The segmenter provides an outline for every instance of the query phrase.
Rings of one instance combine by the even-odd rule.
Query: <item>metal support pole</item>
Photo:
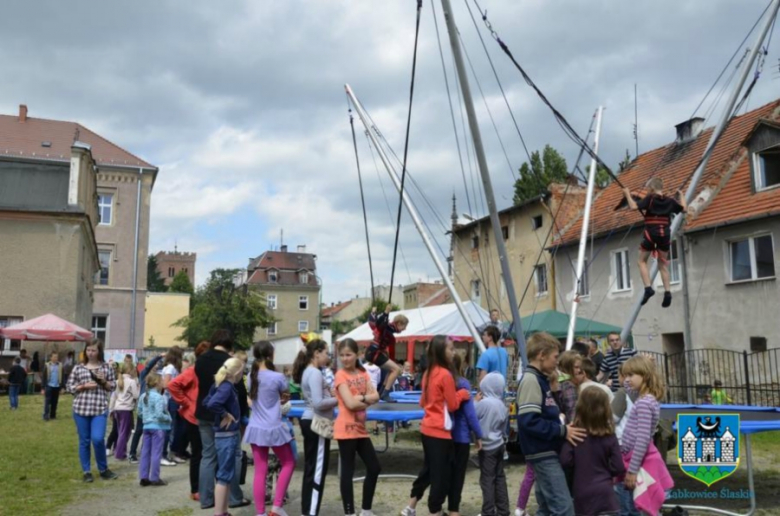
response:
[[[515,336],[524,368],[528,365],[525,338],[519,313],[519,306],[513,283],[501,226],[497,211],[491,180],[481,137],[479,126],[474,107],[465,66],[458,37],[458,32],[449,0],[442,0],[442,5],[454,58],[470,128],[480,173],[484,189],[499,260],[509,302]]]
[[[774,0],[768,11],[764,24],[752,48],[740,74],[739,79],[729,98],[722,116],[715,128],[703,156],[701,163],[695,171],[686,194],[686,201],[690,204],[694,197],[698,183],[706,167],[713,150],[726,128],[731,117],[732,112],[746,80],[751,71],[754,62],[760,50],[780,7],[780,0]],[[642,291],[636,301],[632,312],[621,333],[621,339],[625,342],[628,337],[641,309]],[[684,218],[682,214],[677,214],[673,220],[670,231],[672,241],[681,227]],[[658,272],[658,264],[654,262],[650,271],[651,285]]]
[[[585,203],[576,270],[576,279],[574,287],[573,298],[566,344],[566,349],[570,350],[573,344],[577,313],[580,300],[579,299],[580,284],[583,274],[585,255],[587,250],[587,246],[590,216],[596,176],[597,164],[596,159],[592,158],[590,166]],[[603,107],[599,106],[596,113],[596,124],[594,142],[593,148],[594,154],[598,153],[599,141],[603,111]]]
[[[408,211],[436,267],[440,274],[445,285],[448,289],[459,312],[467,326],[472,337],[483,353],[485,348],[480,335],[466,311],[461,300],[450,279],[446,269],[442,264],[429,237],[424,228],[416,210],[410,201],[406,189],[402,193],[402,200]],[[368,135],[397,190],[401,193],[401,186],[400,179],[391,165],[387,156],[378,141],[374,133],[376,129],[371,123],[362,105],[356,97],[349,85],[345,85],[346,92],[353,104],[356,112],[367,130]]]

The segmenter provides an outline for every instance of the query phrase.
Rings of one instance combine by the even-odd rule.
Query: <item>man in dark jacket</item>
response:
[[[216,330],[212,336],[211,341],[211,349],[199,356],[195,364],[195,373],[198,380],[198,392],[196,412],[202,444],[202,454],[199,479],[199,491],[201,508],[206,509],[214,506],[214,493],[217,465],[217,460],[213,426],[215,415],[205,408],[203,402],[214,383],[214,377],[217,372],[233,353],[234,342],[231,333],[227,330]],[[234,508],[247,506],[251,504],[250,500],[244,498],[240,485],[240,475],[236,473],[231,481],[229,507]],[[249,412],[247,400],[248,396],[244,382],[238,382],[235,386],[238,393],[239,403],[242,417],[248,416]],[[236,455],[236,472],[241,472],[241,443],[237,440]]]
[[[27,375],[26,370],[21,365],[21,359],[17,356],[14,360],[13,366],[10,369],[8,378],[9,384],[9,397],[11,410],[18,410],[18,405],[19,393],[25,383]]]

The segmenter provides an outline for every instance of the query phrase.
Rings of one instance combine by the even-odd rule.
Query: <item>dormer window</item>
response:
[[[269,282],[273,283],[277,283],[278,279],[278,276],[277,271],[268,271],[268,278]]]
[[[756,191],[759,191],[775,187],[780,185],[780,147],[775,147],[754,154],[754,164]]]
[[[309,282],[309,274],[306,272],[300,272],[299,275],[299,283],[302,284],[308,284]]]

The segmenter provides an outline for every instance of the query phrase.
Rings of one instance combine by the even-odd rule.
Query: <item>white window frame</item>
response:
[[[304,333],[309,331],[309,322],[305,320],[300,320],[302,321],[298,321],[298,332],[304,332]]]
[[[277,322],[273,322],[268,326],[266,330],[267,332],[267,336],[273,336],[277,335],[278,331]]]
[[[298,302],[300,311],[307,311],[309,308],[309,296],[307,295],[305,296],[299,296],[299,300]],[[302,304],[305,304],[305,307],[302,307]]]
[[[98,256],[100,268],[97,272],[95,279],[95,286],[104,287],[110,286],[111,282],[111,266],[113,255],[113,251],[109,249],[98,249]],[[100,261],[100,257],[101,253],[108,253],[108,271],[106,279],[106,283],[102,283],[102,279],[103,265]]]
[[[102,193],[98,192],[98,216],[99,220],[98,225],[109,226],[113,224],[114,198],[114,193]],[[109,214],[108,221],[106,222],[103,217],[103,208],[107,209]],[[104,201],[105,196],[109,198],[107,205]]]
[[[481,304],[481,280],[477,279],[471,281],[471,286],[470,299],[479,305]]]
[[[764,170],[762,156],[764,153],[780,154],[780,146],[776,146],[753,153],[753,166],[755,177],[755,182],[756,192],[774,189],[780,187],[780,183],[775,184],[768,186],[764,185],[766,180]]]
[[[682,277],[681,251],[682,251],[680,243],[678,239],[674,239],[670,244],[669,257],[668,255],[669,261],[670,285],[678,284],[681,283]],[[677,256],[675,258],[675,251]],[[675,280],[675,275],[677,276]]]
[[[546,296],[549,292],[549,277],[546,263],[541,263],[534,266],[534,278],[537,294],[537,296]],[[544,290],[541,289],[540,271],[544,271]]]
[[[612,292],[619,293],[631,292],[633,285],[631,281],[629,251],[627,247],[610,252],[610,257],[613,281],[612,288]],[[622,258],[620,267],[617,262],[618,255]],[[622,288],[620,287],[621,279],[623,284]]]
[[[278,298],[276,294],[268,294],[266,298],[266,302],[267,308],[273,310],[277,309],[278,305]]]
[[[21,349],[21,340],[4,339],[0,339],[0,355],[5,356],[18,356]],[[0,316],[0,328],[4,328],[10,326],[23,322],[25,318],[18,316]],[[14,342],[18,344],[16,349],[11,349]]]
[[[769,237],[772,244],[773,258],[774,263],[774,240],[772,232],[764,234],[760,234],[747,237],[731,239],[726,241],[727,265],[727,271],[728,283],[735,284],[776,279],[777,273],[775,268],[774,275],[762,277],[757,277],[758,268],[756,259],[755,240],[760,238]],[[733,277],[733,258],[732,245],[744,241],[748,241],[749,254],[751,271],[751,278],[736,280]]]
[[[573,273],[573,282],[576,289],[577,296],[581,299],[585,299],[590,298],[591,294],[591,290],[589,282],[589,272],[590,272],[588,259],[586,258],[583,263],[582,276],[584,280],[578,286],[577,282],[576,269]]]
[[[300,272],[299,275],[299,283],[302,284],[308,284],[309,280],[309,273],[307,272]]]
[[[99,338],[98,333],[100,331],[104,332],[105,336],[103,340],[104,347],[107,348],[108,346],[109,334],[110,322],[110,318],[109,314],[93,314],[91,321],[91,330],[95,338]],[[105,318],[105,326],[99,326],[95,320],[99,318]]]

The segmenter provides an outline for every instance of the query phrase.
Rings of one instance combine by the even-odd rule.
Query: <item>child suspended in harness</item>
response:
[[[652,287],[648,266],[648,260],[651,255],[657,260],[665,292],[662,304],[663,308],[670,307],[672,300],[672,295],[670,289],[670,275],[668,267],[668,258],[671,242],[671,219],[674,215],[687,211],[685,196],[678,189],[676,198],[663,196],[663,181],[659,178],[653,177],[647,183],[648,194],[637,202],[638,197],[634,197],[629,188],[623,188],[624,195],[630,209],[642,211],[645,221],[645,225],[640,250],[638,263],[641,277],[645,287],[642,306],[656,293]]]
[[[377,388],[382,400],[387,402],[391,401],[390,394],[393,384],[401,372],[401,368],[389,358],[388,349],[395,344],[395,333],[402,333],[408,325],[408,318],[401,314],[396,315],[390,323],[389,318],[392,305],[388,304],[382,314],[377,315],[375,306],[373,307],[368,321],[374,336],[373,342],[365,351],[365,360],[389,372],[384,383]]]

